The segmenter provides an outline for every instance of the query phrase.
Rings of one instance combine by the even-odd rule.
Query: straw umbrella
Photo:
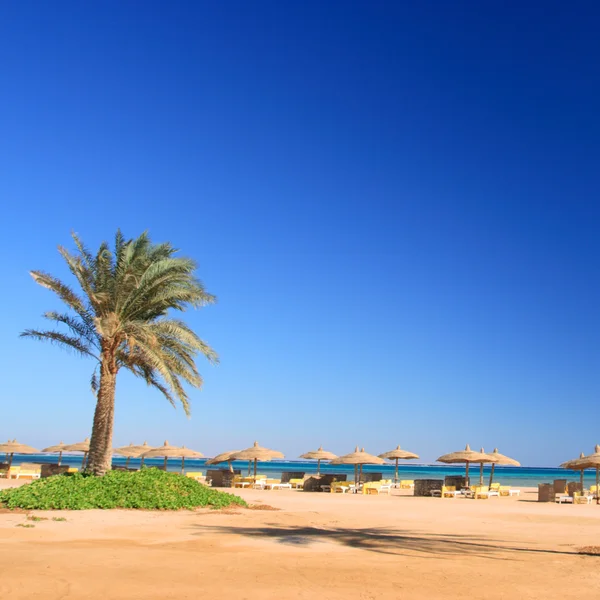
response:
[[[584,472],[587,467],[586,467],[584,462],[585,456],[583,452],[581,452],[579,458],[568,461],[560,465],[560,467],[581,472],[580,473],[580,482],[582,494],[584,487]]]
[[[259,461],[263,462],[270,461],[275,458],[284,458],[284,456],[281,452],[262,447],[255,441],[251,447],[241,451],[231,456],[231,460],[244,460],[253,461],[254,465],[254,478],[256,481],[257,469],[257,462]]]
[[[17,442],[15,438],[11,441],[7,441],[5,444],[0,444],[0,453],[4,453],[8,455],[8,463],[7,478],[10,471],[10,468],[12,465],[14,454],[38,454],[40,451],[30,446],[23,444]]]
[[[334,460],[338,456],[331,452],[323,450],[321,445],[318,450],[312,451],[302,454],[299,458],[307,459],[312,460],[317,460],[317,476],[321,475],[320,474],[320,466],[321,460]]]
[[[234,460],[233,456],[241,452],[238,450],[234,450],[236,451],[231,451],[222,453],[218,455],[211,459],[209,459],[204,463],[207,465],[214,465],[222,463],[227,462],[229,467],[229,471],[233,472],[232,460]]]
[[[398,463],[400,459],[418,459],[419,457],[417,454],[407,451],[401,449],[399,444],[395,449],[381,454],[378,456],[383,459],[395,460],[395,476],[394,483],[398,483]]]
[[[493,480],[494,473],[496,464],[500,465],[511,466],[521,466],[518,461],[509,457],[499,453],[496,447],[493,452],[489,455],[497,459],[492,463],[489,482],[489,486],[491,487]]]
[[[355,471],[355,485],[359,486],[362,475],[362,467],[366,464],[385,464],[385,461],[380,457],[366,453],[363,447],[360,451],[358,446],[356,446],[355,451],[332,460],[330,464],[335,465],[354,465]]]
[[[187,448],[185,446],[179,447],[169,445],[168,441],[165,441],[164,445],[150,450],[142,454],[142,458],[164,457],[164,467],[166,471],[168,457],[169,458],[181,458],[181,475],[184,472],[185,458],[201,458],[205,455],[201,453]]]
[[[580,476],[583,478],[583,469],[594,468],[596,471],[596,494],[597,504],[600,504],[600,445],[596,445],[594,453],[572,461],[568,461],[568,463],[564,463],[560,466],[570,465],[567,468],[574,470],[581,470],[582,475]]]
[[[86,437],[84,441],[69,445],[64,446],[63,451],[68,452],[83,452],[83,457],[81,466],[82,470],[85,467],[87,456],[89,452],[90,440]]]
[[[59,467],[61,465],[63,450],[64,452],[67,445],[66,445],[61,441],[59,444],[52,446],[46,448],[41,451],[44,453],[59,453],[58,462]]]
[[[114,449],[114,453],[116,453],[122,456],[126,457],[126,463],[125,468],[128,468],[130,458],[137,458],[154,448],[149,446],[146,441],[141,445],[135,445],[131,442],[129,446],[126,446]],[[143,457],[142,459],[142,465],[143,463]]]
[[[466,485],[469,485],[469,467],[471,463],[477,463],[481,464],[489,462],[493,463],[497,460],[490,455],[480,452],[472,451],[467,443],[465,450],[451,453],[441,456],[436,461],[448,464],[466,463],[465,475],[466,479]],[[483,484],[483,475],[481,471],[480,476],[480,483]]]

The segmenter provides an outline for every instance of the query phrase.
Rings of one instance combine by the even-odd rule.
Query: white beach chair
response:
[[[566,494],[557,494],[555,497],[555,502],[560,504],[565,503],[565,504],[570,503],[572,504],[574,502],[574,498],[573,497]]]

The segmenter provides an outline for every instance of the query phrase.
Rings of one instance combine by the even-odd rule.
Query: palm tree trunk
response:
[[[111,469],[112,453],[112,440],[114,420],[114,407],[117,369],[114,354],[104,350],[102,354],[100,381],[95,412],[94,416],[87,470],[93,474],[101,476]]]

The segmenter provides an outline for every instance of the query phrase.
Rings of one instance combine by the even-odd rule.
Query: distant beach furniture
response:
[[[384,459],[366,452],[363,447],[360,451],[358,446],[356,446],[355,451],[332,460],[330,464],[335,465],[354,465],[355,483],[356,487],[353,491],[357,491],[360,486],[362,475],[362,469],[363,465],[374,464],[380,465],[385,463]]]
[[[66,452],[82,452],[83,456],[81,466],[82,471],[85,468],[90,446],[90,439],[85,437],[85,440],[71,445],[64,446],[63,451]]]
[[[405,460],[418,459],[420,455],[401,449],[400,444],[396,448],[387,452],[380,454],[379,457],[383,459],[395,460],[395,472],[394,483],[397,487],[399,478],[398,473],[398,463],[400,459]]]
[[[7,441],[6,443],[0,444],[0,453],[3,453],[7,455],[8,465],[7,464],[6,476],[9,477],[11,467],[13,462],[14,454],[39,454],[40,451],[30,446],[20,443],[15,439]]]
[[[140,455],[144,458],[164,457],[164,468],[166,471],[168,458],[181,458],[181,474],[184,474],[185,462],[185,458],[202,458],[204,455],[200,452],[189,449],[184,446],[180,447],[172,446],[166,440],[162,446],[152,449]]]
[[[317,476],[321,475],[320,474],[320,465],[322,460],[328,460],[330,461],[337,458],[337,455],[331,452],[323,450],[321,445],[317,450],[308,452],[304,454],[300,455],[299,459],[300,458],[311,460],[317,460]]]
[[[234,454],[231,458],[231,460],[236,460],[253,461],[254,465],[254,478],[256,481],[257,475],[257,461],[270,461],[276,458],[284,458],[284,454],[278,451],[262,447],[261,447],[256,440],[251,447]]]
[[[126,461],[125,468],[128,469],[130,458],[137,458],[142,457],[142,466],[143,464],[143,459],[142,455],[148,452],[154,448],[148,445],[146,441],[141,445],[135,445],[131,442],[130,445],[114,449],[113,452],[122,456],[126,457]]]
[[[467,487],[469,484],[469,467],[471,463],[479,464],[496,462],[495,458],[483,452],[471,451],[469,444],[467,444],[464,450],[454,452],[440,456],[436,461],[448,464],[460,464],[465,463],[465,474]],[[483,484],[483,473],[481,469],[480,474],[480,484]]]

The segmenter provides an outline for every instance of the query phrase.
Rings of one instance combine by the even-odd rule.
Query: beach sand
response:
[[[211,598],[259,599],[291,598],[358,599],[396,598],[407,599],[534,599],[600,597],[600,557],[578,555],[579,547],[600,544],[600,506],[538,504],[532,491],[517,497],[483,500],[415,498],[409,495],[372,496],[245,490],[239,494],[258,507],[268,505],[279,510],[228,509],[224,511],[170,512],[121,511],[33,511],[29,514],[45,517],[65,517],[67,521],[27,522],[25,513],[0,513],[0,596],[3,600],[122,599],[150,600]],[[21,528],[18,524],[35,524],[34,528]]]

